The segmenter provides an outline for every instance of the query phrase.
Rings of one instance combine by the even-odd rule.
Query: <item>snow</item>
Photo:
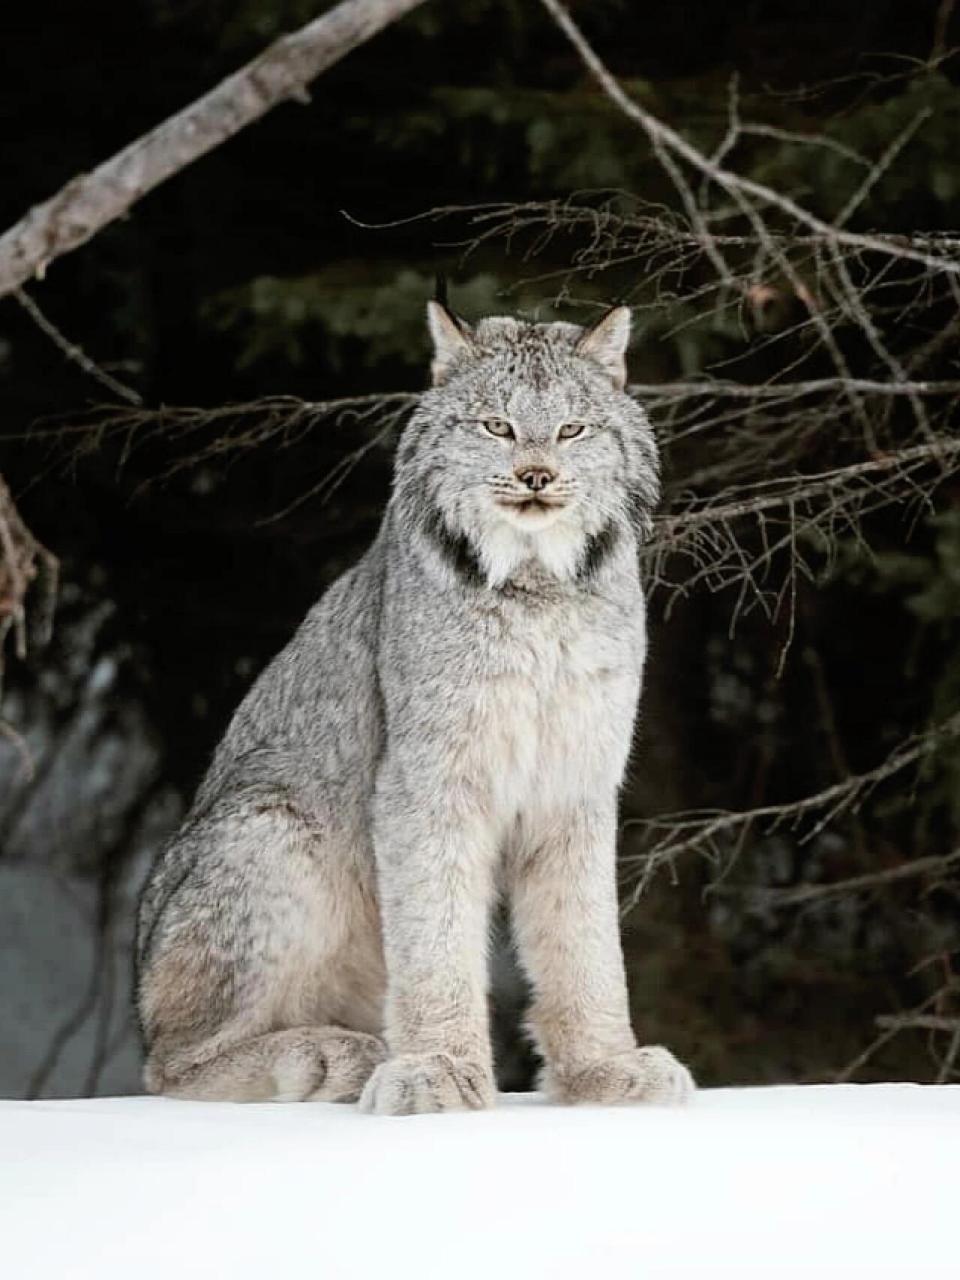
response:
[[[960,1276],[960,1087],[890,1084],[703,1090],[688,1109],[560,1109],[534,1097],[507,1095],[494,1112],[380,1119],[334,1104],[236,1105],[133,1098],[46,1102],[0,1102],[0,1272],[13,1280],[145,1280],[190,1277],[271,1280],[389,1277],[394,1280],[505,1278],[707,1277]]]

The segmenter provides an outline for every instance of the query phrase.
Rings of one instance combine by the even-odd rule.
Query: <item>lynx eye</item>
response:
[[[568,422],[561,425],[558,434],[558,438],[564,440],[574,439],[582,434],[586,428],[586,424],[581,422]]]
[[[510,423],[504,420],[494,418],[481,420],[481,424],[484,430],[489,434],[497,438],[504,439],[514,439],[514,430]]]

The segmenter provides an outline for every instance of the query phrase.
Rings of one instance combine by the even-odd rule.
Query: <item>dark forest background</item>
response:
[[[135,1091],[138,1049],[128,994],[133,903],[156,844],[177,820],[235,703],[321,591],[371,540],[387,493],[394,436],[373,413],[324,414],[290,425],[288,404],[190,420],[161,407],[242,405],[278,395],[310,402],[419,389],[428,359],[423,313],[438,268],[449,274],[452,302],[468,319],[495,309],[584,321],[613,298],[637,303],[632,381],[668,384],[747,360],[754,381],[805,358],[796,338],[796,290],[770,288],[734,321],[673,294],[667,306],[647,291],[643,255],[611,254],[591,272],[567,273],[590,237],[567,224],[481,239],[469,205],[566,199],[574,192],[634,193],[673,209],[678,200],[645,139],[596,88],[541,6],[528,0],[429,3],[318,79],[309,104],[287,104],[163,186],[27,290],[49,321],[107,372],[139,393],[151,414],[119,421],[98,407],[117,399],[69,358],[14,297],[0,301],[0,465],[27,525],[62,562],[52,641],[6,661],[0,760],[0,1094]],[[919,756],[817,829],[752,821],[736,837],[660,859],[623,922],[636,1024],[644,1040],[665,1040],[707,1084],[852,1078],[956,1079],[960,904],[953,852],[960,843],[960,751],[949,742]],[[902,744],[956,713],[960,704],[960,483],[947,476],[923,509],[892,505],[871,518],[866,539],[842,532],[795,587],[791,608],[736,610],[736,586],[654,592],[651,661],[633,769],[624,800],[624,895],[631,902],[654,815],[705,808],[739,811],[794,801],[881,765]],[[705,146],[723,135],[733,72],[743,108],[772,131],[753,138],[744,170],[820,209],[854,181],[838,152],[804,145],[820,134],[879,158],[919,108],[923,121],[885,170],[852,224],[879,231],[940,232],[956,226],[960,193],[960,28],[943,0],[804,3],[799,0],[599,0],[571,7],[607,64],[646,107]],[[0,227],[194,98],[273,39],[323,8],[306,0],[89,0],[87,4],[39,2],[5,11],[0,112]],[[701,462],[696,437],[674,446],[665,427],[667,494],[681,492]],[[803,465],[814,471],[834,458],[827,413]],[[940,332],[950,304],[933,295],[917,331]],[[956,341],[945,341],[931,377],[957,377]],[[524,1085],[527,1064],[515,1047],[504,1052],[508,1084]],[[920,858],[941,859],[933,875],[891,874]],[[867,876],[848,892],[783,893]],[[773,452],[763,463],[767,476],[798,464]],[[784,405],[778,428],[788,438],[793,405]]]

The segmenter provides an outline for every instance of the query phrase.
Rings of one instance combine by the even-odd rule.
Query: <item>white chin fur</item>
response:
[[[561,519],[558,512],[508,514],[489,525],[478,540],[477,548],[483,569],[491,588],[505,583],[523,563],[535,558],[549,572],[559,579],[574,577],[582,551],[583,533]]]

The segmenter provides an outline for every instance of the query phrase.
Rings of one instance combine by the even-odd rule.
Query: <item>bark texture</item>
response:
[[[78,175],[48,201],[36,206],[0,238],[0,298],[35,277],[41,276],[52,261],[86,242],[155,187],[219,145],[286,99],[304,100],[307,85],[322,72],[398,18],[417,7],[424,0],[346,0],[297,31],[278,39],[265,51],[198,100],[134,142],[89,173]]]

